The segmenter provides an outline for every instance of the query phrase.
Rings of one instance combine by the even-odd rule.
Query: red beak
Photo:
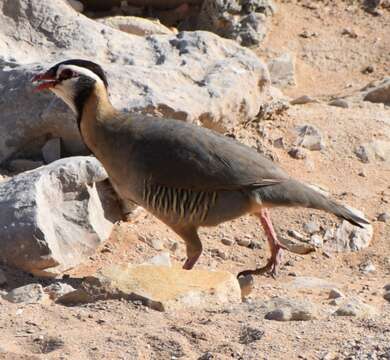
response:
[[[34,87],[34,91],[41,91],[45,89],[49,89],[53,87],[57,84],[57,80],[51,75],[46,72],[47,73],[38,74],[33,77],[31,81],[34,83],[35,82],[40,82],[39,84]]]

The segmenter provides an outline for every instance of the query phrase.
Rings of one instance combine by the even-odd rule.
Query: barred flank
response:
[[[193,222],[203,222],[206,218],[210,208],[216,203],[217,197],[217,192],[207,192],[172,188],[161,185],[155,184],[145,181],[144,183],[143,196],[143,200],[148,209],[167,217],[174,217],[178,219]]]

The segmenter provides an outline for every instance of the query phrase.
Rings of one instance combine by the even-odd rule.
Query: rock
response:
[[[228,257],[227,253],[217,248],[215,248],[210,250],[211,256],[216,257],[227,261]]]
[[[310,243],[312,244],[316,247],[321,248],[323,245],[323,239],[320,235],[316,234],[313,234],[310,238]]]
[[[249,296],[253,289],[254,281],[253,276],[251,275],[247,275],[245,276],[240,276],[238,279],[239,284],[241,289],[241,297],[243,300],[247,297]]]
[[[17,172],[21,172],[35,169],[45,164],[41,161],[37,161],[26,159],[14,159],[16,160],[12,160],[8,163],[8,167],[10,171]]]
[[[369,13],[375,16],[380,16],[381,14],[380,10],[378,8],[381,2],[381,0],[364,0],[363,5],[364,10]]]
[[[295,74],[295,61],[291,54],[286,53],[272,60],[268,64],[268,71],[269,69],[272,84],[278,86],[283,87],[288,86],[292,86],[296,85]]]
[[[375,68],[371,65],[370,65],[366,66],[366,67],[362,69],[362,73],[365,74],[370,74],[374,72],[375,70]]]
[[[84,6],[82,2],[77,0],[66,0],[69,5],[76,11],[80,13],[82,13],[84,10]]]
[[[241,238],[237,238],[236,241],[237,244],[244,247],[249,247],[251,244],[251,239],[247,238],[239,237]]]
[[[118,30],[131,34],[141,36],[145,36],[155,34],[173,34],[174,32],[169,28],[163,25],[157,20],[151,20],[139,17],[131,16],[116,16],[112,17],[109,17],[96,20],[103,24],[111,27]]]
[[[267,24],[266,17],[272,14],[277,10],[272,0],[229,0],[225,1],[217,0],[204,0],[201,7],[197,20],[196,29],[212,31],[223,37],[235,40],[245,46],[252,46],[260,44],[264,38],[267,32]]]
[[[297,98],[296,98],[291,101],[290,102],[291,105],[302,105],[310,103],[318,103],[318,100],[315,99],[307,95],[304,95]]]
[[[327,241],[327,246],[332,249],[338,252],[352,252],[361,250],[369,246],[372,239],[373,233],[373,228],[371,224],[364,225],[364,227],[360,228],[351,224],[345,220],[337,227],[334,237],[332,241]],[[364,217],[363,213],[350,207],[348,208],[355,212],[360,216]]]
[[[386,223],[387,222],[390,220],[390,213],[386,212],[382,213],[380,213],[377,217],[377,219],[378,221]]]
[[[76,290],[70,285],[66,283],[56,282],[48,286],[43,289],[45,293],[49,296],[51,300],[55,301],[62,296],[63,296]]]
[[[107,175],[101,164],[93,157],[74,157],[60,160],[34,170],[20,174],[7,181],[0,182],[0,258],[0,262],[40,275],[46,275],[55,274],[72,267],[87,259],[103,241],[107,239],[111,232],[113,222],[119,219],[112,209],[118,208],[117,199],[103,199],[99,188],[103,187]],[[102,200],[105,205],[103,209]]]
[[[155,250],[160,251],[164,249],[164,242],[162,240],[155,238],[151,238],[153,239],[148,239],[148,241],[147,241]]]
[[[358,298],[351,298],[353,299],[348,299],[335,311],[334,315],[339,316],[365,317],[371,316],[377,314],[377,310],[373,307],[369,305],[364,303],[363,301]]]
[[[221,243],[227,246],[232,246],[234,244],[234,240],[229,238],[225,238],[227,237],[223,238],[222,238],[221,242],[223,242]]]
[[[292,147],[288,152],[288,153],[292,158],[299,159],[305,159],[307,157],[306,153],[304,149],[300,147]]]
[[[344,297],[344,295],[341,291],[336,288],[332,288],[329,293],[328,299],[336,299]]]
[[[293,253],[301,255],[305,255],[315,251],[316,250],[314,246],[308,242],[292,240],[291,238],[282,237],[279,239],[284,246],[285,246],[287,250]]]
[[[376,268],[374,264],[370,261],[363,263],[359,266],[361,272],[365,274],[368,274],[376,271]]]
[[[265,314],[265,319],[269,320],[282,321],[305,321],[319,319],[318,310],[315,305],[309,302],[305,301],[299,301],[287,299],[280,298],[272,299],[270,306],[275,308]]]
[[[303,228],[305,232],[311,235],[316,233],[320,231],[320,227],[317,222],[313,221],[309,221],[303,225]]]
[[[294,230],[289,229],[287,232],[288,235],[300,241],[305,241],[306,239],[303,235],[298,232]]]
[[[244,46],[250,47],[259,45],[265,37],[267,30],[267,26],[266,19],[265,15],[256,13],[251,13],[240,20],[239,26],[232,33],[233,37],[237,41]]]
[[[384,294],[383,298],[384,296],[384,299],[390,302],[390,291],[388,291]]]
[[[55,138],[48,140],[44,146],[42,148],[42,154],[44,161],[48,164],[61,158],[61,140],[58,138]]]
[[[267,103],[260,106],[259,112],[257,115],[257,119],[260,120],[272,120],[284,114],[289,107],[288,101],[287,100],[283,98],[279,98],[271,97],[270,101]],[[274,89],[273,86],[272,89]]]
[[[237,280],[231,273],[220,271],[193,270],[189,271],[173,267],[141,265],[127,265],[117,265],[104,269],[98,276],[87,278],[80,289],[61,298],[57,301],[68,304],[73,303],[95,301],[101,299],[109,299],[122,298],[141,301],[145,305],[159,311],[167,311],[191,308],[211,308],[220,306],[224,304],[233,304],[241,302],[241,291]]]
[[[295,289],[316,288],[325,289],[330,289],[337,288],[337,284],[336,284],[324,279],[313,277],[297,277],[289,283],[288,282],[287,286]]]
[[[1,268],[0,271],[0,286],[2,286],[6,284],[7,283],[7,279],[5,274],[3,270]]]
[[[349,108],[350,106],[349,102],[343,99],[334,99],[328,103],[328,105],[338,107],[345,108]]]
[[[345,35],[351,38],[355,39],[359,36],[358,35],[355,30],[346,28],[344,28],[341,33],[343,35]]]
[[[369,89],[365,93],[363,97],[364,102],[365,101],[369,101],[375,103],[383,103],[387,104],[390,103],[390,77],[385,77],[379,84],[373,88]]]
[[[41,284],[29,284],[24,286],[16,288],[7,293],[3,298],[8,301],[14,303],[43,303],[47,302],[49,298],[45,293]]]
[[[313,151],[318,151],[324,149],[325,147],[324,141],[322,135],[319,130],[315,127],[311,125],[306,124],[298,127],[297,126],[298,136],[296,144]]]
[[[355,153],[358,158],[364,163],[366,163],[370,162],[370,159],[371,155],[369,155],[369,151],[370,151],[367,146],[363,145],[359,145],[355,150]]]
[[[390,282],[388,285],[387,283],[384,287],[384,288],[386,291],[390,291]]]
[[[306,39],[310,38],[317,37],[320,35],[316,32],[305,30],[300,33],[299,32],[299,36]]]
[[[162,266],[171,267],[172,265],[170,257],[170,254],[166,252],[164,252],[162,253],[157,255],[150,259],[146,264],[158,266]]]
[[[144,37],[131,35],[79,15],[64,2],[45,0],[39,1],[15,0],[0,10],[0,22],[2,26],[0,46],[0,106],[2,110],[0,126],[0,164],[21,150],[28,154],[39,154],[49,134],[54,138],[60,138],[64,156],[84,154],[88,152],[81,141],[74,114],[51,92],[33,93],[30,81],[33,75],[64,59],[76,57],[90,59],[100,64],[107,73],[110,85],[111,99],[115,107],[129,111],[148,113],[200,124],[224,132],[231,129],[241,122],[253,119],[259,112],[260,106],[267,101],[270,82],[267,68],[253,52],[240,46],[236,43],[207,32],[185,32],[169,35],[152,35]]]
[[[261,340],[264,335],[264,331],[260,329],[249,327],[245,327],[241,329],[239,341],[241,344],[248,345],[259,340]]]
[[[274,147],[279,148],[281,149],[285,147],[285,146],[283,138],[284,137],[280,137],[278,138],[273,141],[273,145]]]
[[[376,161],[382,161],[387,168],[390,167],[390,142],[383,140],[375,140],[371,142],[363,144],[357,147],[355,153],[360,160],[365,163]]]
[[[331,302],[330,300],[329,305],[334,306],[339,306],[343,303],[344,299],[344,298],[339,297],[341,298],[331,299]]]

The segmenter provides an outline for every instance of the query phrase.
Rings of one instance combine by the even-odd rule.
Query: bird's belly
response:
[[[227,221],[232,220],[245,214],[250,212],[252,206],[252,202],[246,193],[239,191],[219,191],[217,195],[217,199],[214,205],[210,209],[207,216],[204,221],[199,225],[206,226],[215,226],[219,224]]]

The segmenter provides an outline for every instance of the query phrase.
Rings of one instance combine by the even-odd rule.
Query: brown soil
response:
[[[358,253],[329,254],[322,251],[306,256],[286,253],[279,278],[257,277],[248,304],[233,307],[225,306],[221,311],[178,311],[174,313],[160,313],[139,305],[117,300],[98,302],[90,305],[69,307],[53,304],[15,305],[0,299],[0,359],[199,359],[295,359],[390,359],[390,303],[383,299],[383,286],[390,282],[390,225],[375,220],[379,212],[390,211],[390,170],[379,163],[362,164],[353,153],[356,146],[376,138],[390,139],[390,107],[356,101],[348,110],[329,106],[325,100],[341,95],[353,94],[370,81],[390,74],[390,12],[383,10],[382,16],[374,17],[358,7],[355,1],[330,1],[278,1],[278,13],[274,16],[268,37],[258,53],[266,59],[288,51],[296,55],[298,86],[284,90],[285,94],[295,97],[305,94],[318,98],[324,102],[292,107],[283,115],[259,124],[266,131],[259,135],[258,125],[244,129],[236,129],[237,137],[250,144],[259,139],[289,173],[298,178],[325,188],[336,198],[362,210],[373,223],[375,233],[371,246]],[[169,229],[143,210],[137,218],[129,223],[118,224],[109,242],[85,264],[69,273],[71,277],[79,278],[88,275],[109,264],[125,262],[140,263],[159,253],[158,246],[171,253],[174,262],[183,262],[185,255],[183,243]],[[379,310],[379,315],[363,319],[328,315],[318,320],[295,322],[267,321],[251,306],[276,296],[310,301],[331,311],[335,310],[327,300],[329,289],[292,289],[286,285],[298,275],[322,278],[335,283],[348,296],[359,297]],[[205,250],[197,266],[210,269],[224,269],[234,273],[264,263],[269,255],[265,237],[256,219],[245,217],[212,229],[202,229],[201,234]],[[334,227],[338,220],[318,211],[295,209],[272,209],[272,215],[277,230],[282,237],[290,228],[303,233],[302,225],[313,218],[325,228]],[[295,140],[295,126],[308,122],[320,129],[326,141],[326,149],[320,152],[308,152],[306,160],[294,160],[286,153]],[[240,334],[246,326],[265,331],[261,339],[246,345],[241,343]],[[243,237],[253,239],[257,245],[254,250],[236,245],[226,246],[221,243],[222,238],[238,239]],[[9,271],[7,289],[38,280]],[[377,268],[373,273],[363,274],[358,267],[369,259]],[[271,145],[279,136],[284,138],[285,148],[275,148]],[[374,73],[366,75],[361,72],[368,64],[374,67]],[[357,33],[356,39],[342,33],[345,28]],[[305,39],[299,35],[305,30],[314,36]],[[313,3],[316,10],[303,5]]]

